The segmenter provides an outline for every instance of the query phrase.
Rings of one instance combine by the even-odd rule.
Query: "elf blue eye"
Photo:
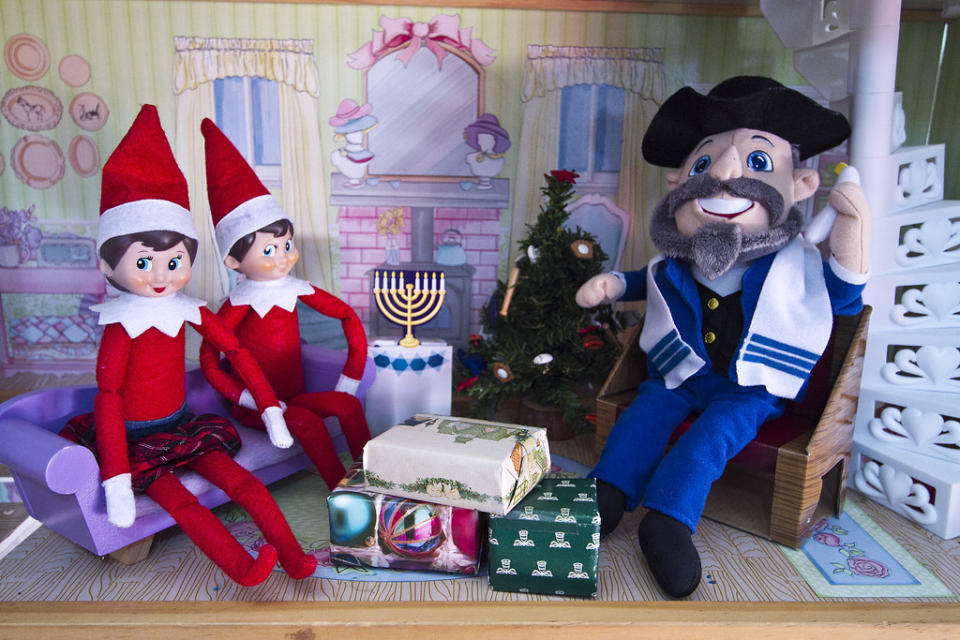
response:
[[[285,251],[289,253],[292,248],[292,242],[289,240],[287,240],[285,246]]]
[[[752,170],[758,172],[773,172],[773,164],[772,160],[767,153],[758,150],[750,153],[747,157],[747,166]]]
[[[168,270],[173,271],[177,269],[181,266],[182,262],[182,257],[176,257],[171,259],[168,263]]]
[[[136,264],[136,269],[147,272],[151,271],[152,267],[152,259],[142,257],[137,259]]]
[[[693,176],[701,174],[705,172],[711,163],[711,159],[708,155],[704,155],[697,159],[694,163],[689,173],[689,176]]]
[[[263,255],[269,257],[275,255],[276,251],[276,246],[271,244],[263,248]]]

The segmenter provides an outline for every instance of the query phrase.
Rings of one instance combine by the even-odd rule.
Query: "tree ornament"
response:
[[[579,259],[588,260],[592,259],[594,254],[594,244],[589,241],[580,239],[575,241],[570,245],[571,249]]]
[[[553,355],[546,353],[541,353],[533,358],[533,363],[541,367],[541,374],[545,374],[549,371],[550,365],[554,359]]]
[[[603,348],[605,340],[596,333],[592,332],[583,336],[582,342],[585,349],[593,351]]]
[[[499,312],[499,315],[505,317],[508,315],[514,292],[519,276],[519,268],[515,266],[511,270],[505,292],[504,299]]]
[[[514,376],[510,368],[506,365],[496,361],[492,366],[492,371],[495,378],[501,383],[505,383],[513,380]]]
[[[528,258],[532,264],[536,262],[539,257],[539,251],[534,245],[529,245],[526,251]]]

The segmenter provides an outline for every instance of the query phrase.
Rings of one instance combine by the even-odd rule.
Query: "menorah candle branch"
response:
[[[375,271],[373,294],[381,314],[389,320],[406,328],[406,334],[399,342],[400,346],[411,348],[421,343],[413,334],[413,327],[427,323],[436,316],[442,306],[446,294],[444,272],[424,273],[421,287],[421,272],[416,272],[414,283],[404,283],[404,275],[401,271],[397,280],[397,272],[391,271],[389,275],[384,270],[382,282],[380,271]],[[439,273],[439,288],[437,279]]]

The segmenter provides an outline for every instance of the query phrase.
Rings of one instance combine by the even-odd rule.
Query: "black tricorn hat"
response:
[[[683,87],[665,101],[654,116],[642,142],[642,152],[646,161],[656,166],[678,168],[699,142],[707,136],[741,128],[750,128],[773,133],[798,147],[801,161],[842,143],[850,134],[849,124],[842,114],[824,107],[801,93],[767,77],[757,76],[737,76],[721,82],[705,95],[689,87]]]

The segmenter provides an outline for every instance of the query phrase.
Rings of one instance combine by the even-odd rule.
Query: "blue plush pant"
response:
[[[785,401],[770,394],[762,387],[743,387],[715,371],[687,379],[679,388],[666,390],[662,379],[649,379],[642,384],[634,401],[622,414],[612,429],[599,461],[590,475],[614,485],[626,494],[628,509],[633,510],[639,504],[666,514],[685,524],[694,532],[699,521],[712,483],[722,475],[726,463],[749,443],[765,421],[782,413]],[[665,454],[669,439],[674,430],[693,410],[701,413],[694,423]]]

